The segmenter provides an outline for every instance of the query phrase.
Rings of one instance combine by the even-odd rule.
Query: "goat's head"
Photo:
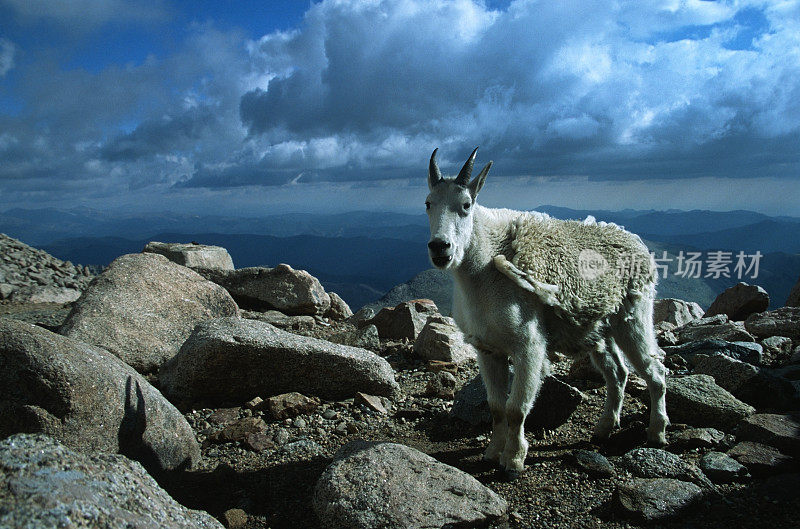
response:
[[[429,256],[434,266],[444,269],[458,266],[461,262],[470,240],[473,224],[473,212],[477,196],[484,183],[492,162],[488,163],[474,179],[470,180],[477,149],[476,147],[466,162],[457,177],[450,179],[443,178],[436,162],[437,149],[433,151],[429,164],[428,183],[430,192],[425,201],[431,230],[431,237],[428,244]]]

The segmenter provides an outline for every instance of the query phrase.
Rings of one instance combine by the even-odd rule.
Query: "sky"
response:
[[[423,211],[428,158],[435,147],[443,172],[455,174],[474,147],[479,146],[477,165],[495,161],[479,203],[527,210],[543,204],[590,209],[747,209],[775,215],[800,215],[800,0],[667,1],[517,0],[290,0],[284,1],[72,0],[0,0],[0,211],[16,207],[89,207],[119,211],[170,211],[254,216],[293,211],[336,212],[355,210]]]

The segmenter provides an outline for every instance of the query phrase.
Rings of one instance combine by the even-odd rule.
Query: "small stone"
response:
[[[710,479],[716,483],[726,483],[744,477],[748,474],[747,469],[737,461],[726,454],[721,452],[712,451],[703,455],[700,461],[699,465],[701,469]]]
[[[705,448],[704,449],[717,447],[725,440],[725,433],[714,428],[703,428],[690,428],[671,434],[670,446],[686,449]]]
[[[294,417],[301,414],[311,413],[316,410],[319,405],[319,399],[308,397],[297,392],[292,392],[270,397],[266,401],[266,407],[272,416],[277,420]]]
[[[274,436],[275,443],[279,446],[285,445],[290,440],[290,434],[285,428],[281,428],[277,430]]]
[[[248,417],[237,421],[228,425],[221,431],[209,436],[209,440],[213,442],[236,442],[245,440],[248,435],[266,430],[268,425],[260,418],[256,417]]]
[[[693,482],[699,485],[710,486],[710,482],[702,472],[692,465],[684,461],[678,456],[667,451],[655,448],[638,448],[629,451],[619,460],[619,464],[637,477],[646,478],[671,478]]]
[[[260,410],[264,403],[264,400],[260,397],[256,396],[245,404],[245,408],[252,410]]]
[[[772,447],[759,443],[748,441],[743,441],[734,446],[731,450],[727,451],[728,455],[747,467],[751,474],[759,476],[771,475],[790,470],[793,459]]]
[[[333,420],[337,418],[338,418],[338,414],[333,410],[331,409],[327,409],[322,413],[322,417],[327,420]]]
[[[347,432],[347,424],[343,421],[339,423],[338,423],[334,431],[336,433],[341,435],[345,435]]]
[[[276,445],[271,435],[265,432],[256,432],[248,435],[244,440],[245,447],[257,452],[262,452],[274,448]]]
[[[219,425],[224,425],[239,419],[240,412],[240,408],[220,408],[211,414],[207,419],[210,424]]]
[[[445,371],[440,371],[428,381],[425,392],[425,395],[432,397],[448,400],[452,400],[455,394],[456,378],[452,373]]]
[[[615,475],[616,471],[613,465],[601,454],[595,451],[583,450],[576,450],[573,454],[578,465],[581,468],[591,475],[599,477],[611,477]]]
[[[372,410],[382,414],[387,414],[388,412],[383,405],[380,397],[359,392],[357,392],[354,398],[355,403],[364,405],[365,406]]]
[[[238,529],[244,527],[247,523],[249,519],[248,515],[241,509],[235,508],[237,509],[230,509],[224,512],[222,516],[223,525],[229,529]]]
[[[634,478],[629,481],[618,485],[614,495],[615,502],[619,510],[624,514],[639,521],[647,522],[669,518],[679,514],[696,502],[702,496],[702,489],[695,484],[669,478]]]
[[[293,426],[297,428],[306,428],[307,426],[307,422],[301,417],[296,417],[293,421]]]

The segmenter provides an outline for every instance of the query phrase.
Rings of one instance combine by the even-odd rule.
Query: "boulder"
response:
[[[687,302],[679,299],[669,298],[664,299],[657,299],[654,303],[654,324],[658,324],[662,322],[666,322],[679,327],[691,321],[702,318],[704,313],[700,305],[694,302]]]
[[[727,289],[718,295],[705,314],[707,317],[719,314],[726,314],[731,321],[743,321],[751,314],[761,312],[767,310],[770,299],[768,293],[760,286],[740,282],[735,285]]]
[[[796,457],[800,457],[800,420],[799,415],[759,413],[750,416],[742,420],[736,431],[737,440],[758,442],[772,446],[784,453]]]
[[[74,451],[42,434],[19,434],[0,441],[0,487],[4,492],[0,497],[0,526],[23,528],[89,527],[99,529],[116,529],[125,527],[191,529],[223,529],[222,525],[205,512],[187,509],[170,497],[144,469],[141,465],[120,455],[84,453]]]
[[[766,357],[773,363],[777,360],[779,361],[791,358],[792,348],[792,341],[790,338],[783,336],[771,336],[761,340],[761,344],[763,348]]]
[[[380,340],[377,328],[373,325],[369,324],[362,327],[351,330],[340,332],[330,336],[328,340],[332,342],[370,350],[376,352],[380,350]]]
[[[718,355],[696,355],[693,372],[712,376],[717,384],[742,401],[760,409],[768,409],[784,411],[800,408],[800,397],[791,382],[783,377],[777,376],[767,369],[757,367],[726,356]]]
[[[668,378],[666,398],[668,416],[674,422],[683,422],[691,425],[713,427],[726,431],[732,429],[743,418],[755,412],[753,407],[737,399],[727,391],[716,384],[711,376],[700,374],[696,374],[682,377]]]
[[[349,306],[339,295],[334,292],[328,293],[330,300],[330,307],[324,315],[327,318],[338,321],[343,321],[353,316],[353,312]]]
[[[750,315],[745,321],[744,325],[749,332],[754,335],[759,337],[780,336],[788,337],[794,341],[800,340],[800,307],[784,307],[774,310]]]
[[[695,484],[669,478],[634,478],[626,482],[619,484],[614,494],[614,503],[619,511],[624,515],[638,521],[649,522],[667,519],[675,516],[681,513],[698,501],[702,495],[702,489]]]
[[[687,450],[699,448],[705,449],[718,447],[725,439],[725,433],[713,428],[699,427],[701,428],[686,428],[688,429],[673,432],[670,438],[670,448],[674,447]]]
[[[716,315],[695,320],[675,329],[673,332],[679,344],[683,343],[708,339],[715,339],[733,342],[741,341],[746,342],[754,342],[755,340],[742,323],[728,321],[727,315]]]
[[[375,395],[390,396],[399,390],[392,368],[386,360],[369,351],[290,333],[263,322],[236,318],[221,318],[201,323],[192,333],[178,354],[160,370],[159,379],[164,395],[183,406],[195,402],[217,404],[245,402],[256,395],[266,397],[294,391],[331,400],[337,400],[351,397],[358,391]]]
[[[672,478],[695,483],[702,486],[710,487],[711,483],[705,475],[693,465],[685,462],[677,455],[658,448],[637,448],[627,452],[618,460],[618,465],[625,469],[635,476],[642,478]]]
[[[788,307],[800,307],[800,277],[793,287],[786,301],[785,306]]]
[[[0,400],[0,437],[20,432],[48,434],[70,447],[88,452],[120,452],[154,470],[167,470],[193,466],[200,460],[200,451],[191,428],[183,416],[163,396],[132,368],[105,350],[55,334],[39,327],[14,320],[0,319],[0,388],[4,388]]]
[[[18,286],[6,283],[0,283],[0,300],[10,299],[13,295],[19,288]]]
[[[113,261],[105,271],[93,281],[73,308],[59,331],[63,335],[107,349],[140,372],[145,373],[157,370],[162,364],[175,355],[196,324],[209,318],[238,315],[238,308],[228,293],[188,268],[173,263],[161,254],[127,254]]]
[[[305,270],[296,270],[286,264],[279,264],[276,268],[252,267],[229,271],[209,270],[198,270],[203,276],[225,288],[242,308],[260,311],[273,309],[288,315],[323,315],[331,308],[331,299],[317,279]]]
[[[428,317],[424,326],[419,333],[414,344],[414,353],[423,359],[459,363],[476,358],[477,353],[474,347],[466,343],[461,332],[456,325],[454,319],[437,314]]]
[[[792,458],[773,447],[760,443],[748,441],[743,441],[738,443],[726,453],[731,457],[747,468],[752,475],[756,476],[765,476],[792,470],[793,464]]]
[[[171,261],[183,266],[194,268],[218,270],[234,270],[234,265],[231,257],[226,249],[218,246],[204,245],[196,243],[166,243],[153,241],[146,244],[142,251],[146,253],[154,253],[163,255]]]
[[[702,456],[699,463],[701,469],[714,483],[727,483],[748,475],[747,469],[737,461],[728,455],[722,452],[710,451]]]
[[[431,300],[421,299],[401,303],[394,307],[384,307],[368,322],[376,326],[381,340],[405,340],[414,341],[426,323],[429,316],[439,313],[436,306]]]
[[[578,407],[585,397],[581,391],[566,383],[551,374],[543,380],[541,389],[532,409],[528,415],[525,424],[526,430],[552,430],[565,423]],[[491,424],[491,415],[489,410],[486,392],[481,376],[477,375],[456,394],[450,415],[474,426],[487,426]]]
[[[319,479],[314,492],[313,505],[322,526],[327,528],[370,529],[377,527],[403,529],[411,527],[468,527],[487,526],[504,518],[507,510],[507,502],[467,473],[440,462],[421,452],[399,444],[356,441],[350,443],[341,449]]]
[[[76,301],[81,295],[81,291],[73,288],[60,287],[55,285],[39,285],[35,286],[27,286],[16,289],[11,296],[12,301],[19,303],[51,303],[64,304]]]
[[[731,342],[723,340],[713,339],[706,339],[704,340],[694,341],[688,342],[678,346],[666,346],[661,348],[668,357],[675,355],[685,358],[689,363],[694,365],[696,355],[722,355],[755,365],[761,364],[763,350],[762,346],[754,342]]]

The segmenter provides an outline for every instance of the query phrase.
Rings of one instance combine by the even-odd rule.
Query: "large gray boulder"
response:
[[[158,369],[165,361],[174,356],[197,323],[217,317],[238,315],[238,307],[226,291],[188,268],[175,264],[160,254],[146,253],[124,255],[113,261],[107,269],[93,281],[80,300],[76,302],[59,332],[66,336],[102,347],[117,356],[140,372],[147,373]]]
[[[506,517],[507,502],[467,473],[440,462],[421,452],[399,444],[356,441],[343,447],[319,479],[315,489],[313,505],[322,526],[331,529],[380,528],[389,529],[487,526]]]
[[[654,325],[663,322],[667,322],[679,327],[691,321],[702,318],[704,313],[700,305],[694,302],[687,302],[679,299],[669,298],[655,300],[654,305]]]
[[[645,447],[631,450],[620,458],[618,465],[632,473],[635,477],[648,478],[672,478],[692,482],[701,486],[711,487],[711,481],[696,467],[686,462],[677,455],[661,449]]]
[[[741,419],[755,412],[753,407],[740,401],[727,391],[716,384],[712,377],[704,374],[696,374],[682,377],[668,378],[667,383],[666,401],[668,415],[673,422],[681,422],[697,426],[707,426],[729,431],[738,424]]]
[[[687,342],[698,341],[709,339],[715,339],[733,342],[741,341],[746,342],[754,342],[755,340],[751,334],[747,332],[745,325],[740,322],[731,322],[726,315],[722,314],[714,316],[706,317],[688,322],[682,326],[674,329],[673,333],[677,340],[677,343],[682,344]]]
[[[122,456],[109,454],[87,454],[74,451],[44,435],[19,434],[0,441],[0,494],[0,528],[47,528],[82,527],[98,529],[147,528],[202,529],[222,529],[222,525],[205,512],[187,509],[178,503],[163,490],[141,465]]]
[[[759,413],[747,417],[739,424],[736,434],[738,440],[758,442],[772,446],[789,455],[796,457],[800,456],[800,414],[779,414]]]
[[[718,295],[705,314],[707,317],[719,314],[726,314],[731,321],[743,321],[751,314],[761,312],[767,310],[770,300],[768,293],[761,287],[757,285],[750,285],[744,282],[740,282],[735,285],[727,289]]]
[[[187,420],[163,396],[132,368],[105,350],[58,335],[36,326],[14,320],[0,319],[0,416],[0,437],[21,432],[47,434],[73,448],[88,452],[120,452],[154,470],[168,470],[193,466],[200,460],[200,450]]]
[[[718,385],[728,391],[737,398],[759,409],[767,409],[785,411],[800,408],[800,396],[791,382],[783,377],[777,376],[768,369],[760,368],[724,355],[697,355],[694,359],[694,367],[693,372],[712,376]]]
[[[201,323],[192,333],[178,354],[163,367],[159,374],[160,385],[165,395],[181,407],[193,402],[214,403],[242,403],[256,396],[264,397],[295,391],[332,400],[352,397],[358,392],[389,397],[399,390],[392,368],[386,360],[369,351],[290,333],[263,322],[234,318],[220,318]]]
[[[800,340],[800,307],[783,307],[776,310],[753,314],[745,320],[745,327],[752,334],[759,337],[782,336],[791,338],[794,342]]]
[[[543,380],[541,388],[533,407],[526,418],[525,427],[529,431],[542,430],[552,430],[565,423],[586,397],[581,391],[550,374]],[[489,426],[492,420],[488,404],[486,390],[482,379],[479,374],[468,383],[456,394],[451,412],[451,416],[474,426]]]
[[[146,244],[142,251],[146,253],[154,253],[163,255],[171,261],[183,266],[194,268],[222,270],[234,270],[234,265],[231,256],[225,248],[217,246],[205,245],[194,243],[166,243],[153,241]]]
[[[250,267],[230,271],[212,270],[198,270],[203,276],[225,288],[243,309],[263,311],[274,309],[291,316],[302,315],[323,316],[331,309],[331,298],[325,291],[319,280],[304,270],[297,270],[286,264],[280,264],[274,268],[262,267]]]

